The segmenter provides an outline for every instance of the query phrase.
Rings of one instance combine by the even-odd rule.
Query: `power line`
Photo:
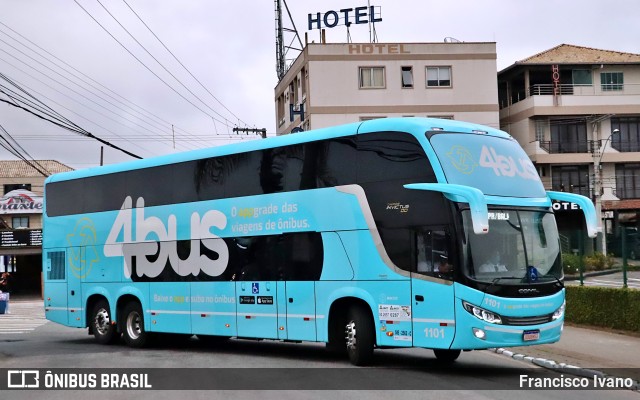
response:
[[[49,117],[53,115],[44,111],[43,115],[28,108],[30,102],[22,102],[26,105],[21,105],[17,103],[17,97],[12,97],[6,93],[7,89],[3,86],[0,86],[0,92],[1,92],[13,100],[13,102],[0,99],[1,101],[28,112],[44,120],[71,131],[96,140],[108,146],[118,150],[132,157],[140,159],[141,157],[134,154],[124,149],[98,137],[80,127],[71,121],[63,117],[62,119],[68,123],[66,124],[55,121]],[[0,73],[0,78],[1,78],[8,82],[22,92],[28,94],[28,96],[44,107],[50,109],[47,105],[30,94],[16,83],[11,80],[3,74]],[[60,114],[54,111],[53,113],[56,118]],[[39,107],[38,111],[42,111]]]
[[[217,98],[214,94],[210,92],[208,88],[203,85],[194,75],[174,54],[165,44],[154,32],[142,19],[125,0],[123,1],[127,6],[140,21],[167,51],[189,74],[205,91],[210,94],[213,99],[214,99],[241,123],[248,125],[247,123],[243,121],[238,117]]]
[[[175,125],[165,120],[142,107],[125,98],[79,70],[64,61],[11,28],[0,21],[0,25],[2,25],[11,31],[69,68],[75,71],[100,87],[94,85],[42,54],[37,52],[6,32],[0,29],[1,32],[16,42],[44,59],[61,70],[85,84],[126,107],[139,115],[135,115],[114,104],[110,101],[77,83],[16,48],[3,41],[7,45],[24,55],[30,59],[41,65],[103,101],[136,118],[143,118],[152,122],[157,127],[164,129]],[[187,136],[192,136],[191,132],[177,126],[175,128]],[[35,70],[34,67],[17,58],[14,54],[9,54],[14,58]],[[126,104],[112,96],[111,93],[131,105]],[[130,105],[135,106],[138,110],[133,109]],[[145,122],[151,126],[151,122]],[[163,127],[161,123],[168,125]],[[149,116],[156,118],[152,120]],[[143,112],[137,111],[142,110]]]
[[[71,97],[59,91],[47,83],[27,73],[23,69],[23,73],[36,81],[46,86],[75,102],[95,113],[113,121],[130,129],[131,128],[116,120],[100,112],[77,100],[73,97]],[[57,83],[63,87],[94,104],[95,104],[113,113],[114,112],[99,104],[80,93],[72,89],[29,65],[24,63],[29,67],[40,73],[52,81]],[[50,98],[24,85],[27,88],[57,105],[66,109],[86,120],[93,123],[102,129],[107,130],[107,129],[62,105],[56,102]],[[17,69],[18,68],[14,65],[1,58],[0,59],[1,60]],[[137,124],[135,124],[152,133],[155,133]],[[121,140],[128,141],[125,137],[120,137]],[[22,62],[19,58],[18,61]],[[140,149],[144,150],[141,146]],[[4,51],[1,48],[0,51]],[[70,122],[68,119],[66,122]],[[127,121],[134,122],[129,120]]]
[[[127,47],[123,44],[112,34],[88,11],[76,0],[73,1],[97,24],[114,40],[137,61],[163,83],[174,92],[190,104],[200,111],[206,115],[219,122],[227,126],[228,125],[216,119],[210,114],[192,102],[170,85],[130,51]]]
[[[26,164],[30,166],[42,175],[47,177],[51,174],[43,166],[33,159],[33,157],[23,148],[18,143],[0,123],[0,131],[5,134],[0,134],[0,139],[6,143],[6,144],[0,142],[0,146],[1,146],[14,155],[25,162]],[[14,146],[11,142],[12,142],[16,145]],[[26,156],[30,157],[28,160]],[[19,148],[17,150],[15,146]]]
[[[140,43],[120,22],[102,3],[100,0],[96,0],[101,6],[132,39],[159,65],[185,89],[193,96],[197,99],[209,109],[214,113],[225,120],[226,122],[230,122],[227,118],[222,115],[212,108],[198,96],[194,93],[181,81],[170,71],[154,56],[147,50],[145,46]]]

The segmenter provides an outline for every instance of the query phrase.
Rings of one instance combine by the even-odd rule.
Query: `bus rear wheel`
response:
[[[353,365],[360,366],[369,364],[372,360],[375,341],[374,325],[368,312],[365,311],[363,307],[357,306],[352,306],[348,314],[347,322],[345,328],[345,336],[347,353],[350,361]]]
[[[139,348],[143,347],[149,343],[150,339],[150,334],[144,330],[144,318],[140,304],[136,303],[128,303],[123,310],[123,316],[124,320],[123,325],[123,337],[125,341],[130,347]]]
[[[461,350],[438,349],[434,349],[433,351],[435,355],[437,360],[440,362],[447,363],[451,363],[455,361],[459,356],[461,354]]]
[[[108,302],[103,299],[97,302],[93,308],[91,316],[91,326],[90,328],[97,342],[101,344],[112,344],[118,339],[117,330],[115,325],[111,317],[110,308]]]

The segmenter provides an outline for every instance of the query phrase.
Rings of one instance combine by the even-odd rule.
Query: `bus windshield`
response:
[[[559,239],[553,214],[547,211],[506,209],[489,209],[489,233],[484,235],[477,235],[473,233],[470,210],[462,211],[465,238],[463,245],[465,264],[465,273],[471,279],[488,282],[494,282],[496,278],[500,278],[500,284],[516,284],[555,281],[562,278],[562,271]]]

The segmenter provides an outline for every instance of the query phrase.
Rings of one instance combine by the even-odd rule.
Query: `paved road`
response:
[[[584,277],[584,285],[587,286],[610,287],[615,288],[619,288],[623,287],[623,272],[617,272],[612,274],[588,277]],[[627,271],[627,288],[640,289],[640,271]],[[578,285],[580,280],[573,280],[571,281],[566,281],[566,285]]]
[[[45,318],[43,305],[42,301],[9,301],[8,313],[0,314],[0,335],[5,335],[23,333],[29,332],[48,322]]]
[[[368,372],[377,373],[376,369],[354,369],[346,361],[328,356],[322,345],[312,343],[296,344],[273,342],[231,341],[222,347],[210,348],[193,339],[185,343],[173,343],[142,350],[133,350],[123,345],[107,346],[98,345],[83,329],[68,328],[44,320],[40,301],[11,303],[11,314],[0,316],[0,330],[6,321],[23,326],[0,337],[0,368],[118,368],[125,371],[129,368],[159,368],[169,371],[176,371],[186,368],[204,368],[211,372],[217,369],[254,368],[248,371],[258,371],[274,368],[278,371],[286,370],[298,379],[310,379],[334,382],[329,372],[339,371],[352,379],[372,379]],[[537,366],[487,351],[463,353],[452,369],[444,369],[435,360],[431,351],[420,349],[378,351],[376,357],[376,366],[385,368],[385,374],[375,379],[417,386],[426,383],[431,387],[446,390],[426,395],[421,391],[386,392],[382,390],[334,391],[323,390],[312,392],[286,391],[276,390],[259,392],[241,391],[225,391],[213,393],[208,391],[99,392],[47,391],[36,392],[14,391],[0,395],[0,399],[29,399],[66,400],[84,398],[117,400],[135,397],[142,399],[174,399],[176,395],[193,399],[223,397],[227,399],[241,399],[259,396],[263,399],[297,399],[302,397],[311,399],[344,398],[379,400],[400,396],[407,399],[431,398],[448,400],[469,398],[492,399],[512,399],[515,394],[520,400],[638,399],[638,393],[630,391],[521,391],[517,393],[511,390],[518,374],[530,374],[540,370]],[[635,359],[640,343],[640,339],[568,326],[559,344],[518,348],[512,350],[573,365],[594,368],[626,368],[637,372],[640,366]],[[238,382],[256,378],[256,372],[240,373],[236,371],[227,376]],[[313,375],[320,371],[325,376]]]

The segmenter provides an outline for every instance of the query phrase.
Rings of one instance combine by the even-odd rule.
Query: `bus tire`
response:
[[[91,315],[90,325],[91,332],[94,336],[97,342],[101,344],[112,344],[118,339],[117,328],[112,319],[109,304],[105,299],[100,299],[94,306]]]
[[[372,360],[375,341],[375,329],[370,315],[362,306],[352,306],[348,313],[347,322],[345,326],[345,332],[346,348],[349,359],[352,364],[358,366],[368,365]]]
[[[433,351],[438,361],[444,363],[451,363],[455,361],[459,356],[461,354],[461,350],[438,349],[434,349]]]
[[[130,347],[139,348],[146,346],[150,341],[150,334],[144,330],[144,318],[141,306],[136,302],[130,302],[124,307],[123,314],[123,336],[124,340]]]

